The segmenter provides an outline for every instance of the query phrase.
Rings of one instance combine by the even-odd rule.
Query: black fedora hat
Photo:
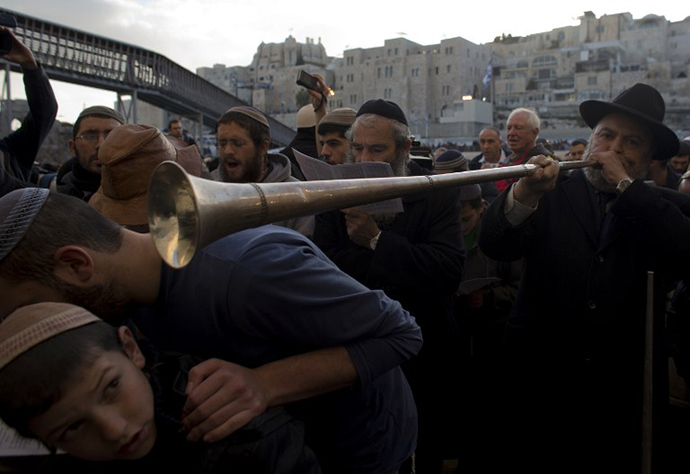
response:
[[[655,149],[654,159],[661,160],[669,159],[677,154],[679,146],[679,141],[677,136],[672,130],[662,123],[665,113],[665,104],[662,96],[656,89],[646,84],[637,83],[617,96],[612,102],[593,100],[584,101],[580,105],[580,114],[588,126],[593,129],[603,117],[610,114],[618,113],[634,117],[642,121],[649,129],[653,137]]]

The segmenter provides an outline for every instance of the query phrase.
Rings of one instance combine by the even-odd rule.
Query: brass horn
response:
[[[149,187],[148,200],[148,218],[151,235],[163,260],[173,268],[182,268],[190,262],[197,250],[226,235],[242,230],[287,219],[375,202],[445,187],[459,186],[527,176],[537,166],[528,164],[437,175],[275,183],[221,183],[188,175],[176,162],[167,161],[160,164],[155,170]],[[560,162],[561,170],[590,166],[589,161]]]

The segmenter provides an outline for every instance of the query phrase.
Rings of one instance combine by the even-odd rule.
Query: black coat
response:
[[[632,469],[639,460],[639,449],[647,271],[655,271],[657,315],[662,316],[666,283],[679,279],[690,267],[690,197],[662,188],[650,187],[637,180],[615,201],[602,225],[594,191],[580,170],[569,175],[561,174],[556,188],[542,197],[534,214],[522,225],[511,227],[504,214],[505,192],[491,205],[484,218],[480,244],[487,255],[498,260],[525,258],[523,278],[512,314],[507,326],[506,342],[514,367],[513,391],[522,394],[523,411],[530,411],[531,425],[542,423],[541,441],[556,443],[562,454],[584,460],[601,455],[622,472],[627,472],[624,462]],[[668,362],[662,344],[656,344],[657,380],[661,389]],[[663,329],[663,319],[657,317],[655,335],[660,336]],[[655,399],[664,402],[664,390],[660,390]]]
[[[31,182],[31,170],[41,145],[52,127],[57,113],[57,103],[48,78],[41,66],[36,71],[24,71],[23,77],[27,99],[30,111],[24,119],[20,128],[0,140],[0,149],[4,156],[4,168],[0,163],[0,197],[16,189],[37,185]]]
[[[463,368],[466,363],[462,350],[460,333],[452,312],[452,297],[461,280],[464,260],[464,252],[460,222],[459,193],[458,189],[443,189],[402,198],[405,212],[396,216],[390,228],[383,229],[375,251],[353,243],[348,236],[344,216],[339,210],[317,215],[314,241],[340,269],[372,289],[381,289],[391,298],[398,300],[415,318],[422,330],[424,344],[417,357],[403,367],[413,392],[418,409],[420,432],[418,449],[445,448],[441,443],[449,443],[448,449],[457,449],[459,444],[452,439],[458,432],[458,408],[465,408],[461,401]]]

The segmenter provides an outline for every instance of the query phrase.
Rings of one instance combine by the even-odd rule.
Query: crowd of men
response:
[[[0,319],[36,302],[74,303],[107,321],[127,321],[139,336],[162,350],[194,355],[206,360],[191,369],[179,420],[189,443],[213,443],[229,437],[274,406],[286,406],[304,425],[304,444],[314,455],[311,472],[439,474],[457,465],[457,472],[635,472],[646,460],[640,453],[649,450],[658,473],[668,468],[668,359],[673,354],[682,376],[687,372],[690,262],[690,145],[664,124],[665,104],[659,92],[646,84],[636,84],[611,101],[588,100],[579,105],[582,118],[593,131],[587,139],[574,140],[564,160],[585,160],[592,166],[561,173],[559,158],[539,139],[540,119],[532,109],[515,108],[504,123],[486,127],[477,134],[482,153],[468,161],[459,150],[440,150],[430,171],[411,158],[412,137],[404,111],[394,102],[373,98],[357,109],[328,109],[328,87],[319,76],[289,153],[270,153],[270,125],[261,111],[249,106],[232,107],[217,120],[218,167],[211,173],[178,119],[168,123],[169,136],[144,124],[128,124],[119,112],[101,105],[85,108],[76,119],[69,148],[73,157],[58,170],[54,191],[34,186],[31,173],[35,157],[58,111],[48,78],[27,47],[13,37],[13,48],[3,58],[21,65],[30,111],[19,129],[0,141]],[[175,271],[164,264],[147,229],[147,186],[156,164],[174,160],[192,175],[228,183],[297,183],[305,178],[291,148],[332,165],[388,162],[395,177],[458,173],[533,163],[531,174],[403,196],[401,212],[371,213],[356,207],[303,216],[229,235],[202,249],[189,266]],[[648,427],[641,420],[652,409],[654,444],[642,445]],[[650,313],[654,330],[653,359],[645,351]],[[647,366],[655,368],[653,381],[643,383]],[[647,291],[648,272],[654,273],[652,290]],[[653,402],[642,396],[653,387]]]

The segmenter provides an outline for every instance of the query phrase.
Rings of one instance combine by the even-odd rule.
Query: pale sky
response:
[[[309,37],[322,42],[330,56],[341,56],[344,49],[360,47],[365,48],[381,46],[385,39],[403,36],[420,44],[436,44],[445,38],[462,37],[476,43],[490,42],[502,33],[520,36],[548,31],[554,28],[578,24],[578,17],[590,10],[598,17],[608,14],[630,12],[636,20],[652,12],[671,21],[679,21],[690,15],[690,10],[680,1],[643,2],[638,0],[626,0],[556,2],[552,0],[473,2],[455,2],[435,0],[407,1],[397,3],[356,0],[338,2],[295,2],[284,0],[0,0],[0,10],[6,9],[136,45],[152,50],[193,71],[198,67],[222,63],[228,65],[249,65],[260,42],[283,42],[290,34],[303,43]],[[60,106],[57,118],[72,122],[84,106],[99,104],[112,105],[115,94],[59,83],[53,83]],[[12,91],[13,98],[23,98],[22,84],[14,79]]]

